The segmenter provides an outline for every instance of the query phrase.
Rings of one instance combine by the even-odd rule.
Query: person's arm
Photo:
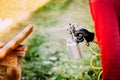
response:
[[[97,44],[98,44],[98,41],[95,34],[94,37],[93,42]]]
[[[75,31],[75,36],[78,40],[76,40],[81,42],[84,41],[84,39],[86,40],[87,42],[94,42],[94,43],[98,43],[96,36],[94,32],[90,32],[89,30],[87,30],[88,29],[83,28],[76,31]],[[82,37],[80,37],[82,35]],[[80,35],[80,34],[82,34]],[[84,39],[83,39],[84,38]]]
[[[115,8],[116,4],[115,5],[113,1],[118,1],[116,0],[90,0],[92,1],[90,5],[91,9],[91,11],[95,25],[95,31],[98,41],[99,47],[100,45],[101,60],[103,73],[102,74],[103,80],[119,80],[120,78],[120,31],[119,33],[120,28],[118,15]],[[120,9],[119,7],[118,9]]]

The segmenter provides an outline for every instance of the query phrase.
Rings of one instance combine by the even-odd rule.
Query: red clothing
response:
[[[97,37],[100,48],[101,53],[101,57],[103,73],[103,80],[120,80],[120,0],[91,0],[90,3],[90,8],[93,19],[95,24],[95,28],[96,36]]]

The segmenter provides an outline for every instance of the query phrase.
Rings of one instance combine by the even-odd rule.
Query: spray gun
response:
[[[69,23],[69,25],[67,27],[67,31],[69,31],[69,33],[71,36],[71,37],[67,39],[67,45],[71,58],[74,60],[78,59],[82,56],[80,46],[78,43],[77,38],[75,36],[75,32],[77,27],[78,29],[78,25]],[[79,28],[80,28],[80,27],[79,26]],[[82,38],[82,35],[81,36]]]
[[[67,39],[67,45],[71,58],[74,60],[81,58],[82,56],[80,47],[79,42],[83,41],[85,41],[83,34],[79,34],[78,38],[77,36],[76,38],[75,33],[76,31],[81,29],[83,27],[81,26],[76,25],[78,24],[73,24],[69,23],[69,25],[67,27],[67,31],[69,31],[69,33],[71,36],[71,37]],[[81,40],[82,41],[80,41],[80,40]]]
[[[94,63],[93,65],[94,61],[93,63],[94,60],[95,58],[100,56],[100,54],[95,52],[90,46],[89,43],[85,38],[85,36],[89,36],[87,34],[83,33],[76,36],[76,33],[77,31],[80,32],[78,31],[84,28],[81,26],[76,25],[78,24],[69,24],[67,27],[67,32],[68,30],[71,36],[71,38],[67,39],[67,44],[71,57],[71,58],[75,60],[80,58],[81,56],[81,52],[79,42],[85,42],[88,47],[93,54],[93,56],[90,61],[90,66],[95,69],[101,70],[102,69],[102,68],[98,66],[94,66]],[[100,80],[100,77],[102,73],[102,71],[100,71],[99,75],[98,76],[98,80]],[[93,34],[89,32],[89,34],[92,34],[93,36]]]

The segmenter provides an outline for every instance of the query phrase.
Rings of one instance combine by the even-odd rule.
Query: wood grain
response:
[[[20,32],[17,36],[7,43],[4,47],[0,49],[0,61],[6,57],[8,55],[19,46],[20,43],[32,32],[33,28],[33,26],[31,24],[29,25]]]

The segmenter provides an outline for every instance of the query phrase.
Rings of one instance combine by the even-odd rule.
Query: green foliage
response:
[[[60,11],[66,9],[69,5],[70,7],[70,4],[75,0],[55,0],[50,2],[42,8],[39,8],[43,11],[48,11],[55,10],[59,10]],[[54,4],[54,8],[53,6]]]
[[[100,71],[101,70],[96,70],[91,68],[89,64],[90,58],[91,57],[83,57],[82,59],[78,60],[72,60],[70,59],[68,54],[65,49],[66,46],[62,46],[66,44],[64,42],[62,43],[56,42],[56,44],[53,43],[55,42],[50,41],[48,42],[47,40],[49,35],[45,33],[44,34],[40,33],[42,34],[35,34],[33,38],[28,42],[30,42],[29,47],[29,49],[27,55],[23,61],[23,64],[22,69],[23,67],[22,76],[22,80],[96,80],[98,75]],[[99,61],[98,57],[95,61],[95,62],[98,67],[99,63]]]

